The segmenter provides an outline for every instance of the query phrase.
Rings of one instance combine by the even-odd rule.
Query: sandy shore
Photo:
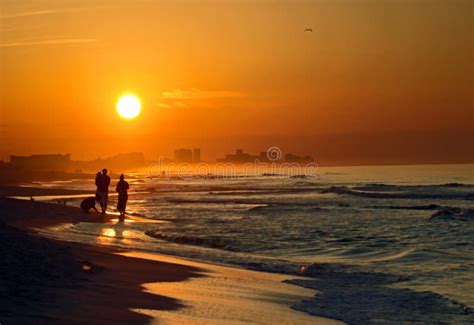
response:
[[[74,207],[31,201],[23,201],[1,198],[0,202],[1,216],[0,234],[10,245],[4,245],[0,251],[4,257],[0,264],[1,275],[0,280],[0,323],[62,323],[67,322],[90,323],[149,323],[218,324],[227,323],[298,324],[305,323],[334,324],[339,322],[293,310],[289,307],[297,302],[314,295],[315,291],[282,282],[286,276],[189,261],[160,255],[121,251],[83,244],[67,243],[41,237],[31,231],[31,227],[42,227],[71,222],[104,222],[95,215],[86,215]]]
[[[90,194],[90,191],[78,190],[57,189],[53,188],[46,188],[26,186],[2,185],[0,185],[0,197],[13,196],[27,196],[25,197],[63,195],[61,196],[69,195],[73,195]]]
[[[341,324],[340,322],[299,312],[290,308],[294,303],[314,295],[315,291],[296,286],[292,286],[282,282],[289,276],[270,273],[245,270],[236,268],[184,260],[166,256],[134,252],[120,254],[129,257],[176,264],[201,269],[199,273],[204,276],[190,278],[186,281],[174,282],[156,282],[143,284],[146,291],[153,294],[161,294],[178,300],[184,303],[186,307],[171,311],[167,311],[144,309],[133,309],[136,311],[151,316],[155,321],[168,323],[199,324],[249,323],[262,324]]]

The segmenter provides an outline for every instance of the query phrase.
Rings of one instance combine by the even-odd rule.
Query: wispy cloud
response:
[[[168,109],[166,108],[171,108],[172,106],[173,105],[162,102],[157,103],[155,106],[161,108]]]
[[[24,17],[35,16],[44,15],[53,14],[58,12],[58,10],[36,10],[38,11],[33,11],[23,12],[6,15],[2,15],[1,14],[0,19],[7,19]]]
[[[100,9],[124,9],[137,8],[137,2],[126,5],[106,5],[98,6],[90,5],[86,3],[81,6],[73,7],[67,7],[48,9],[40,9],[20,12],[16,12],[8,14],[0,14],[0,20],[4,19],[27,18],[27,17],[47,15],[69,13],[73,13],[85,11],[94,11]]]
[[[188,108],[186,107],[190,106],[182,101],[178,101],[174,100],[172,101],[162,101],[155,104],[156,107],[164,109],[175,108]]]
[[[222,106],[222,104],[230,100],[244,97],[247,95],[241,92],[228,90],[202,90],[195,88],[189,89],[175,89],[168,91],[162,92],[160,100],[155,106],[161,108],[185,108],[189,107],[200,108],[212,108],[218,106]]]
[[[184,108],[188,107],[189,106],[185,103],[181,101],[173,101],[171,104],[175,107]]]
[[[166,99],[201,99],[222,98],[234,98],[246,96],[243,93],[234,91],[224,90],[201,90],[194,88],[188,90],[176,89],[168,91],[162,93],[162,97]]]
[[[98,41],[95,39],[85,39],[75,38],[73,39],[56,39],[37,41],[26,41],[18,42],[4,43],[0,43],[0,48],[19,47],[36,46],[59,45],[71,45],[78,44],[93,43]]]

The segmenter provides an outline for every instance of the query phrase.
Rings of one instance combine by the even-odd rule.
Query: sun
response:
[[[138,97],[132,94],[123,94],[118,100],[116,105],[116,109],[119,115],[123,118],[127,119],[131,119],[135,118],[140,114],[141,108],[141,103]]]

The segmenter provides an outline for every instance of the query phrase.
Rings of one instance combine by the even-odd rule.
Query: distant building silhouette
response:
[[[290,154],[285,154],[285,158],[284,160],[285,162],[294,163],[301,163],[299,164],[305,163],[309,163],[314,162],[314,158],[308,155],[304,156],[301,156],[292,154],[288,153]]]
[[[201,160],[201,153],[200,148],[194,148],[193,151],[193,160],[195,163],[199,163]]]
[[[105,159],[99,158],[89,161],[74,161],[70,159],[70,154],[61,155],[61,154],[34,155],[28,156],[19,156],[11,155],[10,160],[11,164],[14,168],[32,171],[58,171],[63,172],[68,171],[89,170],[87,171],[98,170],[105,167],[109,169],[126,170],[145,166],[144,154],[140,152],[134,152],[130,153],[120,154]]]
[[[267,153],[265,152],[261,152],[260,155],[252,155],[244,152],[243,149],[237,149],[235,153],[236,154],[226,154],[224,158],[219,158],[215,161],[220,162],[242,163],[252,163],[258,160],[258,161],[263,162],[268,161]]]
[[[272,159],[268,152],[260,152],[259,155],[253,155],[246,153],[241,149],[237,149],[234,154],[226,154],[224,158],[217,158],[216,161],[218,162],[233,163],[253,163],[255,162],[266,163],[270,162],[275,163],[279,163],[283,162],[304,164],[314,162],[314,159],[310,156],[301,156],[289,153],[285,155],[285,159],[283,160],[279,159],[279,157],[276,159]]]
[[[130,153],[118,154],[114,156],[106,158],[98,158],[94,160],[88,161],[71,161],[71,168],[75,169],[88,170],[90,171],[95,170],[99,170],[106,167],[110,170],[120,170],[120,171],[133,169],[136,168],[140,168],[145,166],[145,158],[143,152],[132,152]]]
[[[193,152],[191,149],[179,148],[181,149],[176,149],[174,152],[174,160],[175,162],[184,163],[189,163],[193,162]]]
[[[47,171],[64,171],[68,169],[70,165],[70,154],[46,154],[42,155],[20,156],[11,155],[10,158],[11,165],[16,168],[28,170]]]
[[[189,149],[185,148],[182,148],[174,150],[174,162],[183,163],[197,163],[201,161],[201,153],[200,148]]]
[[[105,167],[111,171],[121,171],[146,167],[145,163],[144,154],[140,152],[133,152],[131,153],[119,154],[105,159],[99,158],[88,161],[77,161],[71,160],[69,154],[52,154],[40,155],[22,156],[10,155],[10,162],[6,162],[0,161],[0,183],[20,182],[36,180],[62,180],[74,178],[90,178],[91,176],[86,172],[96,172]]]

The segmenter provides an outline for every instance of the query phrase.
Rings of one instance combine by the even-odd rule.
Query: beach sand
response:
[[[129,252],[120,255],[130,257],[183,265],[201,269],[202,277],[193,277],[188,280],[179,282],[156,282],[143,284],[146,291],[153,294],[161,294],[178,300],[184,303],[186,307],[171,311],[165,311],[141,309],[134,309],[139,312],[153,317],[156,322],[173,324],[177,323],[188,324],[222,324],[226,323],[237,324],[247,324],[251,323],[262,324],[342,324],[340,322],[295,311],[290,308],[294,303],[314,295],[315,291],[296,286],[289,286],[283,282],[288,276],[277,274],[239,269],[225,266],[202,263],[147,253]]]
[[[272,324],[335,324],[340,322],[314,316],[291,309],[291,305],[314,295],[315,291],[281,282],[289,276],[246,270],[139,252],[122,251],[89,245],[63,242],[42,237],[33,232],[31,228],[43,227],[70,222],[103,222],[94,215],[85,215],[77,208],[48,203],[0,198],[1,218],[0,232],[3,240],[7,242],[0,251],[3,257],[0,263],[1,278],[0,303],[0,323],[63,323],[67,322],[88,323],[169,323],[198,324],[249,323]]]

